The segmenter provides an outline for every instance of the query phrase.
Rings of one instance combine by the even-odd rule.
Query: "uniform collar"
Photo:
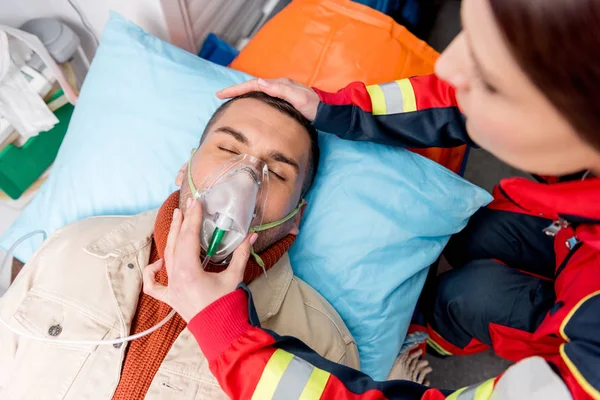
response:
[[[582,181],[572,181],[560,183],[548,184],[539,183],[520,178],[503,179],[500,184],[501,191],[514,203],[521,208],[530,213],[554,220],[561,219],[576,223],[593,224],[600,224],[600,178],[593,178]]]

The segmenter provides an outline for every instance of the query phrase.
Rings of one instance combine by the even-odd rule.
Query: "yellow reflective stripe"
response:
[[[416,100],[414,90],[412,85],[409,79],[404,79],[396,81],[398,84],[402,92],[403,100],[403,112],[412,112],[417,110],[416,104]]]
[[[474,399],[475,400],[487,400],[491,398],[493,392],[494,386],[494,382],[495,378],[493,378],[486,381],[484,382],[477,387],[475,392]]]
[[[467,387],[463,388],[462,388],[454,392],[447,397],[446,400],[457,400],[459,395],[467,389]]]
[[[372,85],[367,87],[367,90],[370,96],[372,104],[372,115],[386,115],[386,106],[385,97],[382,88],[378,85]]]
[[[299,398],[299,400],[316,400],[320,399],[323,392],[330,376],[330,373],[315,367],[306,385]]]
[[[444,349],[432,339],[428,337],[426,340],[427,344],[428,344],[436,351],[440,354],[443,355],[451,355],[453,354]]]
[[[456,391],[449,395],[446,399],[449,400],[489,400],[493,392],[495,377],[480,384],[462,388]]]
[[[560,353],[568,368],[575,378],[579,384],[593,399],[600,400],[600,392],[590,384],[580,372],[567,355],[564,349],[565,344],[561,344],[560,349]]]
[[[562,322],[560,327],[560,331],[561,335],[566,341],[570,341],[564,330],[569,321],[575,313],[581,306],[584,303],[591,298],[597,295],[600,295],[600,291],[596,291],[588,295],[579,301],[570,311]]]
[[[254,400],[272,399],[278,384],[294,355],[278,348],[272,355],[264,369],[260,379],[251,399]]]

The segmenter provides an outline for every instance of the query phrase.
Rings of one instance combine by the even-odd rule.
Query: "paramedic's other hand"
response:
[[[179,209],[175,210],[164,254],[164,261],[160,260],[145,267],[143,271],[143,289],[146,294],[169,305],[179,313],[183,319],[187,322],[206,307],[223,296],[235,290],[242,281],[244,272],[250,253],[250,249],[258,234],[249,235],[235,251],[229,267],[221,273],[212,273],[204,271],[201,266],[200,253],[201,249],[199,240],[202,217],[201,204],[196,200],[189,200],[185,215]],[[168,277],[168,287],[156,282],[155,276],[165,264]]]
[[[217,96],[221,99],[225,99],[235,97],[253,91],[261,91],[271,96],[285,100],[293,106],[306,118],[311,121],[315,120],[320,99],[316,92],[312,89],[306,86],[287,78],[280,78],[276,79],[255,79],[248,81],[229,87],[217,92]]]

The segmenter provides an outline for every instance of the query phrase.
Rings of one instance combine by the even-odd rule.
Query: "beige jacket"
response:
[[[141,268],[148,264],[156,210],[131,217],[102,217],[87,219],[63,228],[48,239],[25,266],[9,290],[0,300],[0,316],[13,327],[27,333],[49,337],[49,329],[58,325],[62,329],[57,339],[111,339],[128,336],[142,286]],[[0,324],[0,399],[15,399],[111,399],[119,380],[126,346],[100,345],[69,345],[36,341],[18,337]],[[294,276],[287,254],[269,271],[268,277],[262,276],[249,284],[262,326],[283,335],[296,336],[328,359],[358,368],[359,364],[356,345],[342,320],[328,302],[304,282]],[[175,342],[159,368],[145,399],[216,399],[225,397],[208,368],[207,363],[191,333],[186,328]]]

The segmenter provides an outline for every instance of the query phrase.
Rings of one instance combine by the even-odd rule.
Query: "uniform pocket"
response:
[[[59,399],[64,398],[83,367],[96,351],[97,345],[66,344],[57,342],[47,342],[21,337],[18,344],[15,362],[14,374],[7,388],[7,398],[32,399],[48,398]],[[66,301],[30,291],[13,316],[11,325],[21,332],[50,339],[75,340],[99,340],[105,338],[110,330],[109,326],[100,322],[87,311]]]

